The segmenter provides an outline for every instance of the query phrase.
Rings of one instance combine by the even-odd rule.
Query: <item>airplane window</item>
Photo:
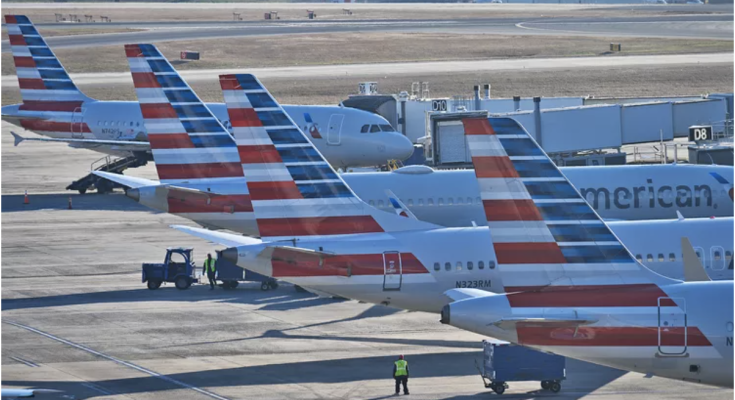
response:
[[[106,126],[110,125],[109,124],[109,121],[105,121],[104,124]]]
[[[379,208],[383,208],[384,206],[384,202],[381,200],[378,201],[378,206]]]
[[[720,251],[715,251],[714,254],[714,260],[717,261],[721,260],[721,255]]]
[[[423,203],[423,199],[419,199],[418,202],[418,206],[422,206],[424,205]]]
[[[638,254],[635,256],[637,261],[642,263],[643,261],[642,256],[639,254]]]
[[[658,262],[664,262],[664,255],[660,253],[658,255]]]
[[[490,269],[494,269],[495,267],[495,262],[491,260],[491,261],[488,262],[488,268]]]
[[[676,260],[676,255],[673,253],[669,253],[669,261],[671,262],[675,262]]]
[[[450,262],[446,262],[445,265],[445,269],[446,271],[450,271],[451,269],[451,264]]]
[[[447,204],[451,206],[452,204],[453,206],[453,200],[452,198],[448,198],[447,200]]]
[[[732,260],[732,252],[728,251],[726,251],[725,254],[726,261],[728,261]]]
[[[102,126],[102,121],[98,121],[97,126]]]
[[[136,127],[139,127],[140,126],[140,122],[136,122]]]
[[[369,131],[370,127],[371,126],[366,124],[361,127],[361,133],[367,133]]]
[[[482,205],[482,201],[481,197],[477,197],[476,199],[476,203],[479,205]]]
[[[438,201],[438,206],[443,206],[443,198],[439,198]]]
[[[701,259],[702,257],[700,250],[695,250],[695,254],[696,252],[697,257]]]
[[[467,204],[470,205],[472,204],[472,199],[473,198],[469,197],[467,199]]]
[[[393,126],[386,124],[381,124],[380,127],[383,132],[392,132],[396,131],[391,127]]]
[[[408,206],[411,207],[414,205],[413,201],[414,200],[410,199],[408,201]]]
[[[457,198],[457,205],[462,205],[462,201],[463,202],[462,198]]]
[[[370,206],[374,206],[375,204],[374,205],[374,200],[369,200],[368,203]]]
[[[461,271],[462,269],[462,262],[457,261],[459,262],[456,263],[456,267],[457,271]]]
[[[370,129],[370,133],[373,133],[380,132],[380,128],[379,125],[371,125]]]
[[[647,257],[647,261],[649,262],[653,262],[654,260],[653,256],[652,254],[648,254]]]
[[[484,263],[483,261],[479,261],[478,264],[478,269],[480,269],[480,270],[484,269]]]
[[[473,262],[469,261],[468,261],[466,265],[467,265],[467,269],[469,270],[473,270]]]
[[[434,204],[433,199],[429,198],[427,201],[427,206],[433,206]]]
[[[133,127],[134,126],[134,122],[132,120],[130,123],[130,127]]]
[[[435,262],[434,265],[434,269],[435,271],[439,271],[440,269],[440,264],[439,262]]]

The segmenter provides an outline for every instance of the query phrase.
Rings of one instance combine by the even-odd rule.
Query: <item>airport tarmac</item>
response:
[[[3,289],[2,294],[2,386],[64,390],[54,398],[84,398],[269,399],[382,399],[392,395],[391,367],[396,354],[405,354],[411,366],[411,399],[456,399],[493,395],[484,388],[475,368],[475,360],[481,361],[481,336],[439,324],[437,315],[405,312],[383,307],[298,293],[286,283],[275,291],[261,292],[258,284],[246,284],[233,291],[210,291],[203,285],[181,292],[170,285],[151,292],[140,282],[140,263],[160,261],[167,246],[194,246],[198,263],[211,248],[208,244],[167,227],[185,220],[147,210],[120,194],[84,196],[62,190],[68,181],[84,174],[90,163],[101,155],[52,143],[29,143],[13,148],[7,122],[2,124],[3,185],[2,210]],[[512,383],[504,397],[523,399],[543,397],[558,399],[601,398],[610,399],[644,398],[651,399],[730,399],[734,391],[643,376],[570,360],[562,392],[557,395],[539,391],[538,382]],[[148,166],[134,174],[150,177],[154,167]],[[30,205],[23,205],[23,188],[29,188]],[[73,201],[73,210],[66,209],[69,196]]]

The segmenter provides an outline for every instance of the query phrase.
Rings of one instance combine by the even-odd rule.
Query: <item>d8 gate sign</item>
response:
[[[712,126],[693,126],[689,128],[689,141],[703,141],[712,140],[713,137],[712,132]]]

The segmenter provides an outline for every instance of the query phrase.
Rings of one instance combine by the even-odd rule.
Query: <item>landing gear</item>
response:
[[[494,382],[491,387],[491,388],[496,394],[501,395],[505,392],[506,386],[505,382]]]

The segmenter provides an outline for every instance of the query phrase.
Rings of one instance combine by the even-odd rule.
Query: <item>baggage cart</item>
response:
[[[216,263],[217,279],[222,281],[222,287],[225,289],[233,289],[237,287],[241,281],[257,282],[261,282],[261,290],[265,291],[278,288],[278,284],[275,279],[240,267],[222,257],[220,252],[217,250],[217,259]]]
[[[476,365],[486,388],[491,388],[496,394],[503,394],[508,387],[507,382],[522,381],[540,381],[542,389],[558,393],[561,389],[561,381],[566,379],[565,363],[566,357],[538,351],[525,347],[503,342],[489,342],[483,339],[483,369]]]

